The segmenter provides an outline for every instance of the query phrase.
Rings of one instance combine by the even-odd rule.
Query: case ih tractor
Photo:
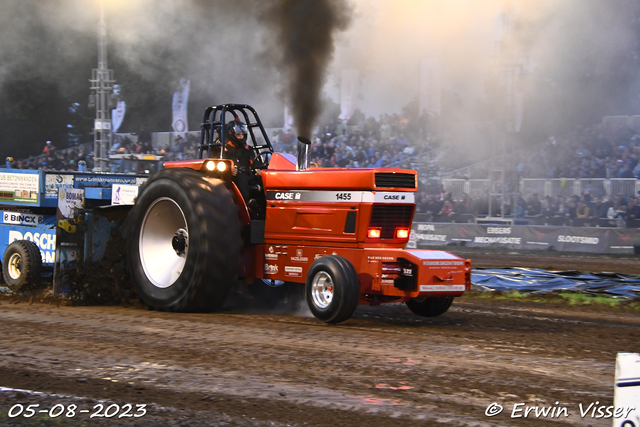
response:
[[[198,159],[164,163],[165,169],[151,176],[140,191],[130,215],[127,239],[129,268],[136,291],[145,304],[154,309],[172,311],[213,311],[222,307],[229,292],[240,280],[270,284],[287,283],[303,287],[306,301],[313,315],[324,322],[338,323],[349,319],[359,304],[403,302],[419,316],[437,316],[447,311],[455,298],[470,288],[470,262],[443,251],[404,249],[409,237],[415,207],[414,194],[417,188],[417,172],[398,168],[327,169],[309,168],[307,157],[308,141],[299,137],[298,156],[274,153],[262,123],[252,106],[241,104],[226,104],[206,108],[203,119]],[[261,175],[249,189],[251,204],[244,200],[232,177],[233,161],[223,157],[228,136],[226,120],[241,119],[247,126],[247,145],[255,155],[253,174]]]

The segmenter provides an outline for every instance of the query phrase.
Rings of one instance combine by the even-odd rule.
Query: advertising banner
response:
[[[502,248],[529,250],[553,250],[567,252],[606,253],[634,253],[634,246],[640,245],[640,229],[596,227],[540,226],[485,225],[479,224],[437,223],[414,223],[408,247],[427,248],[434,246],[456,245],[460,246]]]
[[[123,121],[125,115],[126,109],[125,101],[119,100],[115,109],[112,110],[112,124],[113,132],[116,133]]]
[[[639,246],[638,235],[638,229],[616,228],[612,228],[608,230],[608,248],[606,248],[608,253],[627,253],[634,250],[634,244]]]
[[[5,211],[2,214],[2,224],[23,225],[30,225],[34,226],[38,225],[44,221],[44,215],[21,212],[17,212]]]
[[[112,188],[112,205],[133,205],[138,194],[139,186],[133,185],[114,184]]]
[[[56,240],[56,233],[51,226],[42,224],[35,225],[30,224],[26,225],[13,225],[10,227],[0,227],[0,250],[4,253],[8,245],[14,241],[19,240],[27,240],[33,242],[40,250],[43,265],[52,266],[55,260]]]
[[[606,253],[609,245],[609,234],[608,230],[604,229],[589,227],[561,227],[560,231],[555,238],[555,243],[550,243],[558,250],[568,252],[579,252]]]
[[[72,188],[74,185],[74,175],[70,174],[61,174],[47,173],[45,176],[45,198],[50,199],[57,199],[58,195],[58,188]]]
[[[83,217],[79,211],[85,207],[85,193],[84,189],[71,188],[64,188],[60,187],[58,193],[58,203],[56,217],[56,239],[57,245],[55,251],[55,261],[60,268],[55,270],[53,279],[54,287],[54,293],[61,292],[62,275],[62,271],[74,269],[76,264],[82,257],[84,244]]]
[[[473,238],[472,245],[475,246],[484,246],[497,245],[511,248],[522,247],[524,239],[524,232],[525,230],[520,227],[497,225],[472,225]]]
[[[32,171],[32,173],[14,173],[4,172],[0,173],[0,203],[19,203],[31,205],[39,205],[40,174],[36,171]]]
[[[517,228],[523,228],[523,244],[522,249],[533,250],[540,249],[544,250],[551,249],[558,249],[558,245],[554,242],[558,242],[558,236],[563,234],[562,230],[566,228],[561,226],[547,226],[543,227],[525,226],[518,226]]]

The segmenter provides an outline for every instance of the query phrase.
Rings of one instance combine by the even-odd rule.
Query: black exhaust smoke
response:
[[[310,138],[313,125],[321,110],[320,92],[325,79],[326,68],[334,52],[334,35],[336,31],[346,29],[350,23],[351,7],[346,0],[278,0],[271,3],[260,18],[267,28],[275,33],[274,39],[266,48],[269,59],[274,60],[278,69],[283,75],[285,82],[285,95],[291,108],[299,135]]]

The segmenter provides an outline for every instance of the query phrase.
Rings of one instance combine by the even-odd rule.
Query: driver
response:
[[[232,172],[232,179],[238,188],[250,211],[254,210],[257,205],[257,201],[250,198],[250,185],[261,185],[261,174],[259,169],[254,171],[254,167],[260,162],[256,160],[254,151],[247,145],[247,126],[237,118],[227,123],[228,141],[225,146],[223,156],[224,158],[233,160],[234,164]]]

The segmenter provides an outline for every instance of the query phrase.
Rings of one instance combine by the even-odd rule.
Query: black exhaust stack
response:
[[[302,136],[298,136],[298,146],[297,159],[296,170],[300,171],[308,169],[309,165],[309,159],[308,155],[309,149],[311,142],[308,138]]]

